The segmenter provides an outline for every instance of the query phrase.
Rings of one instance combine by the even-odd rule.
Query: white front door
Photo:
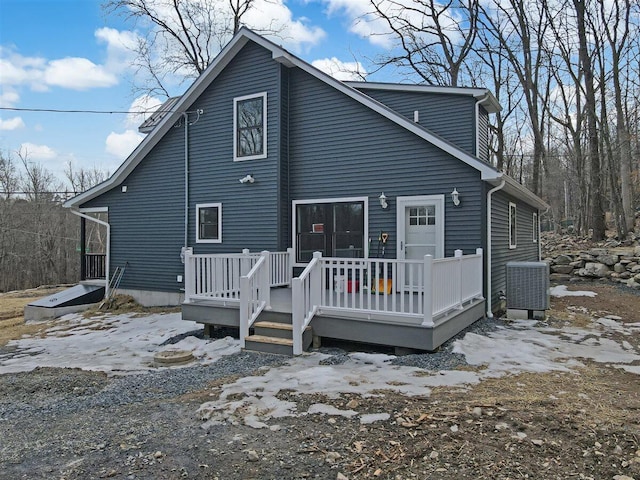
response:
[[[422,261],[425,255],[431,255],[435,258],[442,258],[444,254],[444,195],[435,195],[431,196],[397,197],[397,258],[401,259]],[[405,267],[403,276],[406,286],[421,286],[422,280],[419,276],[417,268]]]

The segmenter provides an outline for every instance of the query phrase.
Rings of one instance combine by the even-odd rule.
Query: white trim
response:
[[[489,90],[485,88],[463,87],[440,86],[432,85],[404,84],[360,81],[345,81],[344,83],[353,88],[362,89],[397,91],[440,94],[460,95],[471,96],[480,100],[481,103],[489,113],[496,113],[502,109],[498,101]]]
[[[222,203],[206,203],[202,204],[196,204],[196,213],[195,211],[196,218],[195,222],[196,234],[196,243],[222,243]],[[218,239],[201,239],[200,236],[199,213],[201,208],[218,208]]]
[[[488,318],[493,318],[492,305],[492,227],[492,195],[496,192],[504,188],[505,184],[504,178],[499,185],[490,190],[487,194],[487,239],[485,255],[486,263],[486,295],[487,299],[486,310],[486,314]]]
[[[267,92],[263,92],[259,93],[233,98],[233,161],[245,161],[249,160],[262,159],[267,157]],[[263,153],[257,155],[245,156],[238,156],[237,131],[238,131],[237,122],[237,103],[243,101],[253,99],[262,97],[263,129]]]
[[[508,219],[509,217],[508,227],[509,249],[517,249],[517,206],[514,202],[509,202]],[[512,238],[512,222],[513,220],[513,232],[516,238]],[[512,206],[514,214],[512,219]]]
[[[79,212],[84,213],[108,213],[108,207],[91,207],[89,208],[82,208],[78,209]]]
[[[439,194],[437,195],[407,196],[396,198],[396,227],[397,247],[396,259],[405,259],[404,244],[406,241],[405,208],[412,206],[421,206],[433,203],[436,207],[436,224],[437,228],[436,235],[436,253],[435,258],[443,258],[445,247],[444,243],[445,233],[445,194]]]
[[[532,223],[533,243],[538,243],[539,235],[539,222],[538,213],[533,211],[532,216]]]
[[[368,243],[369,236],[368,227],[369,224],[368,219],[369,215],[368,200],[369,200],[367,196],[362,196],[360,197],[348,197],[326,198],[295,200],[292,201],[292,230],[291,228],[293,256],[294,261],[293,266],[298,267],[304,267],[308,264],[304,263],[296,262],[297,254],[296,236],[297,216],[297,206],[307,204],[341,203],[348,203],[363,202],[364,208],[363,216],[364,215],[364,233],[363,244],[364,258],[369,258]]]

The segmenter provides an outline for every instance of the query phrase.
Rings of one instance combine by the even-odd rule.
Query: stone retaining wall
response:
[[[620,247],[612,249],[600,248],[594,248],[574,254],[560,254],[543,259],[550,265],[550,281],[564,282],[580,279],[593,279],[604,278],[623,283],[633,288],[640,289],[640,246],[633,247]]]

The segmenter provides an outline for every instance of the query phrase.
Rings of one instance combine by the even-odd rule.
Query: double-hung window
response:
[[[267,154],[267,92],[258,94],[234,98],[234,161],[266,158]]]
[[[222,243],[222,203],[209,203],[207,204],[196,204],[196,239],[197,243]]]

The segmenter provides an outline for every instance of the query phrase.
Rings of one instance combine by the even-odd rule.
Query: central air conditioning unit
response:
[[[549,309],[549,268],[547,263],[543,262],[508,262],[506,265],[506,280],[507,290],[506,294],[507,310],[543,311]]]

